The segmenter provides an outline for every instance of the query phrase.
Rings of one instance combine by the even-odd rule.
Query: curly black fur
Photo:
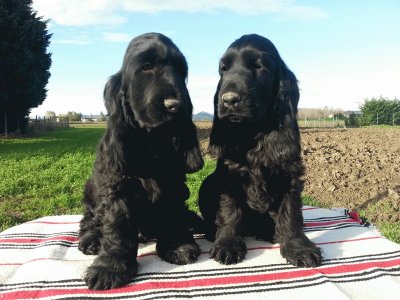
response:
[[[105,103],[109,116],[107,129],[97,149],[97,155],[92,176],[86,183],[83,200],[86,209],[80,225],[80,234],[79,248],[84,254],[99,254],[86,272],[85,280],[90,289],[98,290],[118,287],[128,283],[137,272],[137,262],[138,236],[157,236],[157,253],[163,260],[175,264],[186,264],[194,262],[198,257],[200,250],[188,228],[189,215],[184,203],[190,193],[185,183],[186,174],[201,169],[204,163],[198,146],[196,129],[192,121],[192,104],[185,84],[188,68],[185,58],[173,42],[164,35],[153,33],[138,36],[132,40],[126,52],[121,70],[110,78],[106,85],[104,93]]]
[[[220,78],[214,100],[214,118],[210,141],[210,151],[218,157],[217,168],[202,184],[199,196],[199,205],[207,227],[207,238],[215,241],[209,256],[223,264],[237,263],[245,259],[246,247],[243,236],[254,235],[259,238],[280,243],[281,254],[291,263],[297,266],[313,267],[319,265],[322,259],[320,250],[303,233],[302,205],[300,195],[302,191],[304,168],[301,157],[300,136],[297,121],[297,107],[299,99],[299,92],[296,77],[286,66],[275,47],[269,40],[258,35],[253,34],[243,36],[231,44],[221,59],[219,68]]]

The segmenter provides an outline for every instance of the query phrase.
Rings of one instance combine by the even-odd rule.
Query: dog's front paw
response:
[[[79,240],[78,249],[83,253],[87,255],[97,255],[101,247],[101,243],[98,237],[94,236],[83,236],[79,238]]]
[[[195,262],[200,254],[200,250],[199,246],[195,243],[185,243],[187,244],[182,244],[178,246],[170,245],[169,246],[157,244],[157,251],[160,258],[168,262],[173,264],[182,265],[189,264]]]
[[[204,162],[201,153],[200,149],[198,147],[194,147],[194,148],[188,151],[184,154],[186,163],[186,171],[187,173],[191,173],[195,172],[199,170],[204,166]]]
[[[315,267],[321,264],[322,260],[322,256],[320,248],[316,247],[311,241],[298,238],[296,238],[282,244],[281,247],[281,255],[290,263],[296,266],[301,267]]]
[[[84,279],[89,289],[94,290],[103,290],[115,288],[120,287],[124,285],[129,283],[133,276],[137,273],[138,267],[137,263],[129,264],[129,266],[125,266],[119,270],[113,270],[114,265],[108,265],[96,264],[96,260],[87,270]]]
[[[247,252],[246,245],[242,238],[238,237],[227,239],[220,239],[215,242],[210,251],[209,257],[215,260],[222,264],[235,264],[241,262],[244,258]]]

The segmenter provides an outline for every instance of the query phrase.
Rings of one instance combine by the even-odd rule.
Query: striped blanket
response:
[[[73,299],[130,299],[190,298],[217,299],[308,299],[394,299],[400,296],[400,245],[392,242],[381,236],[372,226],[367,227],[341,210],[330,210],[304,206],[305,230],[308,237],[323,249],[324,261],[320,267],[311,269],[294,267],[286,262],[279,253],[279,245],[271,244],[251,238],[246,239],[248,253],[244,261],[236,265],[223,266],[207,257],[211,244],[202,237],[196,237],[203,253],[195,264],[180,266],[172,265],[162,261],[156,254],[154,241],[140,245],[138,257],[139,273],[129,285],[118,289],[103,291],[89,291],[81,279],[85,270],[91,263],[94,257],[83,255],[77,248],[80,215],[51,216],[39,219],[10,228],[0,234],[0,299],[26,299],[35,298],[58,299],[64,298]]]

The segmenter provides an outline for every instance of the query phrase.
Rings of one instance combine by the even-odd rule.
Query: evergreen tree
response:
[[[0,0],[0,132],[4,132],[6,126],[8,131],[13,131],[20,127],[22,133],[26,128],[26,121],[31,109],[41,104],[46,97],[47,90],[46,87],[50,74],[49,70],[51,65],[51,54],[47,52],[51,36],[47,30],[47,25],[48,21],[38,17],[36,12],[32,8],[32,0]]]
[[[365,100],[364,104],[360,106],[362,113],[361,121],[362,125],[400,125],[400,100],[396,99],[388,99],[382,97],[378,98],[374,98]]]

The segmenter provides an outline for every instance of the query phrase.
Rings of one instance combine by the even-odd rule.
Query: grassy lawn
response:
[[[0,231],[16,224],[46,215],[72,214],[81,213],[80,202],[83,184],[90,175],[95,154],[95,148],[98,141],[104,132],[104,128],[66,128],[49,132],[48,134],[39,138],[25,139],[0,139],[0,190]]]
[[[105,129],[104,126],[98,127],[80,127],[60,129],[50,132],[39,138],[0,139],[0,231],[20,223],[47,215],[78,214],[82,212],[80,203],[84,183],[91,174],[95,153],[95,148]],[[198,190],[205,177],[215,169],[215,160],[206,160],[204,168],[197,173],[188,175],[187,185],[192,193],[187,203],[191,210],[198,212],[197,199]],[[399,237],[400,227],[399,222],[380,222],[376,224],[385,236],[399,243]],[[303,204],[322,207],[319,201],[310,197],[303,196]],[[360,213],[365,215],[365,210]]]

